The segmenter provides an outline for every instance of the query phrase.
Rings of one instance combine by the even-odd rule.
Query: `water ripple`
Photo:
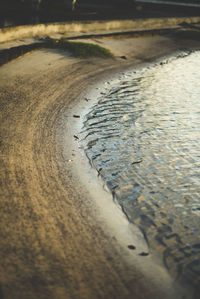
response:
[[[200,51],[184,55],[136,72],[129,72],[123,76],[116,82],[110,84],[106,92],[102,94],[97,103],[92,108],[85,118],[83,129],[83,142],[86,154],[92,165],[98,172],[126,214],[130,221],[138,225],[148,240],[150,248],[155,249],[163,258],[163,262],[173,276],[183,282],[187,281],[198,288],[200,277],[200,202],[199,198],[200,190],[200,65]]]

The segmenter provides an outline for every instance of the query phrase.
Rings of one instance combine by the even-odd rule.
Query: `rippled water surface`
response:
[[[149,243],[150,252],[154,248],[163,259],[164,264],[175,278],[192,283],[197,287],[200,283],[200,241],[199,237],[200,229],[200,52],[197,51],[188,55],[184,54],[166,61],[144,69],[127,73],[112,82],[108,82],[105,92],[87,115],[83,128],[85,152],[91,163],[96,169],[131,222],[137,224],[143,232]]]

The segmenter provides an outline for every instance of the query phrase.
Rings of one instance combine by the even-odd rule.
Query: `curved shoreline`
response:
[[[179,44],[168,37],[154,37],[149,38],[110,40],[100,40],[117,55],[121,53],[127,56],[128,60],[106,61],[99,59],[78,60],[58,51],[43,50],[26,55],[7,64],[0,68],[1,80],[0,84],[2,107],[2,135],[1,139],[2,161],[1,229],[2,233],[0,270],[1,282],[1,291],[3,298],[81,298],[143,298],[147,299],[156,298],[191,298],[191,294],[174,286],[163,269],[158,266],[158,272],[133,257],[132,251],[123,245],[132,241],[132,236],[125,233],[132,230],[109,196],[109,204],[115,216],[110,222],[108,211],[101,212],[101,207],[105,206],[106,193],[99,193],[101,188],[90,175],[81,182],[87,165],[86,159],[79,156],[78,144],[75,138],[77,119],[73,117],[74,109],[85,109],[87,104],[84,98],[97,82],[129,67],[135,67],[159,57],[185,49],[186,43]],[[93,197],[96,193],[105,198],[99,208]],[[117,217],[122,217],[120,221],[124,221],[124,231],[120,232]],[[95,185],[95,189],[90,194],[91,186]],[[163,272],[161,281],[157,274]]]
[[[131,154],[134,147],[134,142],[133,142],[130,151],[127,148],[126,156],[122,154],[121,160],[119,154],[120,150],[120,145],[119,139],[125,144],[124,138],[127,142],[127,140],[124,136],[128,135],[128,128],[123,133],[123,129],[120,131],[119,127],[123,128],[123,122],[120,118],[123,112],[126,114],[131,115],[131,109],[129,110],[132,102],[129,95],[127,100],[125,90],[128,85],[128,91],[130,91],[130,84],[131,78],[143,78],[147,78],[149,74],[151,69],[157,68],[159,74],[159,68],[163,69],[163,65],[166,64],[170,69],[170,63],[179,61],[181,60],[180,64],[184,65],[183,58],[184,55],[188,58],[198,55],[199,51],[196,52],[184,53],[176,55],[170,55],[164,59],[160,59],[154,63],[148,64],[143,67],[139,71],[135,68],[129,70],[122,73],[117,76],[106,79],[102,84],[99,96],[94,94],[89,98],[93,98],[93,104],[89,111],[85,111],[85,122],[82,129],[83,131],[80,135],[83,140],[81,143],[85,147],[86,155],[88,158],[90,163],[94,170],[94,176],[102,178],[105,187],[109,190],[112,195],[114,202],[122,206],[122,211],[127,217],[128,221],[134,223],[138,223],[138,227],[142,227],[142,220],[137,222],[137,216],[143,214],[145,209],[141,210],[141,214],[136,212],[134,215],[134,211],[132,208],[133,202],[130,198],[132,192],[132,199],[135,199],[133,194],[134,190],[129,191],[135,182],[134,177],[137,177],[136,181],[141,188],[142,191],[146,186],[151,188],[148,182],[149,176],[147,175],[148,171],[151,171],[151,167],[146,167],[145,170],[146,170],[145,174],[147,177],[147,185],[143,184],[142,181],[145,180],[145,176],[141,177],[140,181],[140,175],[138,176],[138,173],[144,166],[140,164],[137,173],[137,166],[133,173],[129,167]],[[172,264],[168,267],[167,259],[169,258],[165,254],[160,256],[160,261],[155,259],[152,260],[152,267],[156,267],[156,263],[158,263],[162,266],[168,268],[170,273],[172,273],[172,268],[176,269],[172,275],[174,277],[179,277],[177,281],[182,281],[181,276],[186,278],[184,284],[193,276],[193,279],[189,282],[195,287],[195,280],[197,289],[198,287],[198,281],[199,277],[197,272],[194,271],[194,275],[188,275],[184,274],[187,268],[185,265],[191,263],[191,258],[195,259],[195,254],[190,256],[190,261],[188,258],[188,254],[184,261],[184,266],[181,270],[180,264],[177,266],[179,260],[174,257],[173,266]],[[148,248],[142,251],[147,255],[151,254],[150,258],[154,258],[157,253],[153,249],[153,242],[151,237],[148,231],[148,225],[143,225],[143,230],[148,233],[143,235],[148,244]],[[154,223],[159,222],[154,227],[160,227],[158,226],[165,222],[164,218],[155,216],[153,219]],[[165,96],[168,90],[170,95],[170,85],[161,85],[159,84],[155,86],[161,86],[156,89],[156,91],[165,89]],[[134,252],[137,256],[136,250],[138,247],[138,241],[140,244],[140,240],[134,239],[133,235]],[[154,159],[152,164],[151,163],[151,158],[147,155],[147,160],[149,164],[154,165],[158,173],[159,171],[156,167],[156,159]],[[154,196],[151,198],[152,200],[156,198],[159,203],[159,193],[162,199],[163,194],[161,188],[159,191],[157,190],[158,197]],[[171,207],[170,211],[173,213],[173,206],[176,206],[176,202],[180,199],[179,192],[177,192],[177,197],[174,203]],[[117,162],[124,162],[126,170],[120,168],[116,163],[117,160],[120,160]],[[198,234],[193,234],[194,239],[193,240],[194,243],[198,242]],[[175,246],[175,240],[173,243],[173,250],[178,250],[179,246],[177,243]],[[147,212],[146,213],[147,217],[151,217],[151,210],[147,208]],[[164,241],[165,245],[164,250],[169,253],[170,251],[166,245],[167,241]],[[164,210],[164,202],[161,200],[160,203],[160,208]],[[151,207],[151,200],[147,200],[150,196],[146,196],[146,201],[148,201],[150,207]],[[189,237],[185,238],[187,246],[189,247]],[[161,249],[162,245],[159,244],[157,249],[161,254]],[[152,139],[149,139],[148,147],[149,145],[154,144]],[[144,155],[140,154],[139,157],[145,160],[145,155],[143,151]],[[124,109],[125,103],[128,102],[130,106]],[[137,111],[136,105],[134,105],[135,109],[134,108],[132,116],[134,116],[135,110]],[[171,218],[175,223],[176,219],[175,214]],[[183,67],[181,73],[179,69],[179,75],[183,73],[183,75],[185,70]],[[146,93],[141,89],[139,94],[142,95]],[[157,76],[157,80],[161,80],[162,84],[163,82],[160,76]],[[154,110],[158,109],[157,100]],[[119,192],[115,191],[120,189],[121,186],[123,191]],[[170,73],[167,74],[167,78],[171,78]],[[132,93],[132,96],[138,98],[136,94]],[[119,117],[119,124],[116,118],[117,114]],[[134,141],[136,140],[137,132],[134,136]],[[168,200],[173,198],[173,196],[168,196]],[[188,77],[184,86],[187,86]],[[116,148],[116,144],[119,144],[119,149]],[[130,204],[127,204],[128,197],[130,201]],[[153,75],[156,76],[157,73],[154,71]],[[194,90],[190,88],[191,93],[195,91]],[[145,141],[143,144],[142,142],[141,142],[145,149]],[[109,156],[111,152],[115,156]],[[176,108],[176,111],[178,111],[179,104]],[[163,99],[161,93],[159,98]],[[149,100],[149,104],[148,108],[151,107],[150,102]],[[120,104],[123,107],[120,111]],[[111,116],[108,115],[108,110],[111,114]],[[128,242],[123,246],[127,247]],[[84,143],[84,137],[86,137],[86,141]],[[117,173],[117,175],[112,177],[112,175]],[[155,185],[155,190],[159,183]],[[171,76],[173,73],[172,68],[171,70]],[[144,194],[141,190],[140,195]],[[149,92],[146,101],[150,93],[150,87]],[[122,175],[123,171],[125,172],[124,176]],[[165,172],[167,181],[167,172]],[[136,203],[134,206],[138,209]],[[178,231],[174,230],[177,234],[178,236]],[[179,268],[180,270],[179,274],[177,274]],[[158,122],[155,124],[159,127]],[[122,92],[124,96],[120,96]],[[172,98],[172,103],[174,103],[173,100],[173,95]],[[103,118],[105,122],[101,122]],[[128,138],[128,146],[130,141]],[[162,184],[166,184],[165,180]],[[183,222],[184,226],[187,223]],[[160,230],[157,230],[158,235]],[[171,83],[175,81],[175,77],[174,79]],[[174,116],[172,118],[175,122]],[[150,221],[148,222],[149,226],[150,226]],[[145,263],[148,261],[144,259]],[[104,206],[100,209],[103,210]],[[165,238],[167,239],[166,232]],[[180,79],[179,83],[181,87]],[[121,92],[117,93],[117,90]],[[126,128],[128,126],[126,122]],[[121,140],[120,136],[123,136]],[[169,153],[166,151],[166,155]],[[182,219],[179,216],[178,219]],[[145,72],[147,73],[145,77]],[[123,118],[126,120],[128,118]],[[147,131],[149,129],[146,127]],[[127,151],[129,154],[127,156]],[[187,211],[187,216],[189,213]],[[179,256],[183,257],[181,254]],[[76,111],[73,113],[76,114]],[[148,121],[148,118],[145,120]],[[151,155],[151,152],[148,153]],[[159,239],[157,234],[156,238],[157,237]],[[198,265],[198,262],[195,264]],[[198,60],[197,58],[196,64]],[[141,104],[139,100],[140,106]],[[153,103],[152,107],[154,107]],[[166,110],[168,106],[167,104]],[[125,149],[123,146],[123,150]],[[149,243],[151,244],[149,247]],[[185,138],[186,140],[186,133]],[[145,89],[145,83],[144,86]]]

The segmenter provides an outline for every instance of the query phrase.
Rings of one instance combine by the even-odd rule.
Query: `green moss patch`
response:
[[[23,45],[7,49],[0,50],[0,66],[16,58],[34,50],[36,50],[44,48],[57,48],[69,51],[74,57],[85,58],[93,57],[110,58],[114,58],[114,55],[109,50],[97,45],[87,43],[77,42],[72,42],[65,39],[57,39],[45,38],[47,39],[42,39],[38,42],[28,45]]]
[[[111,51],[98,45],[88,43],[80,42],[74,42],[64,39],[55,39],[50,38],[46,39],[46,46],[52,48],[57,48],[69,51],[74,57],[85,58],[93,57],[110,58],[114,58],[114,56],[111,52]]]

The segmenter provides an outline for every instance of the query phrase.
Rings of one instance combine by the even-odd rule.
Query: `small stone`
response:
[[[126,60],[128,58],[125,56],[120,56],[120,58]]]
[[[133,245],[128,245],[128,248],[132,250],[135,250],[137,248]]]
[[[138,255],[142,256],[148,256],[150,254],[147,252],[143,252]]]

